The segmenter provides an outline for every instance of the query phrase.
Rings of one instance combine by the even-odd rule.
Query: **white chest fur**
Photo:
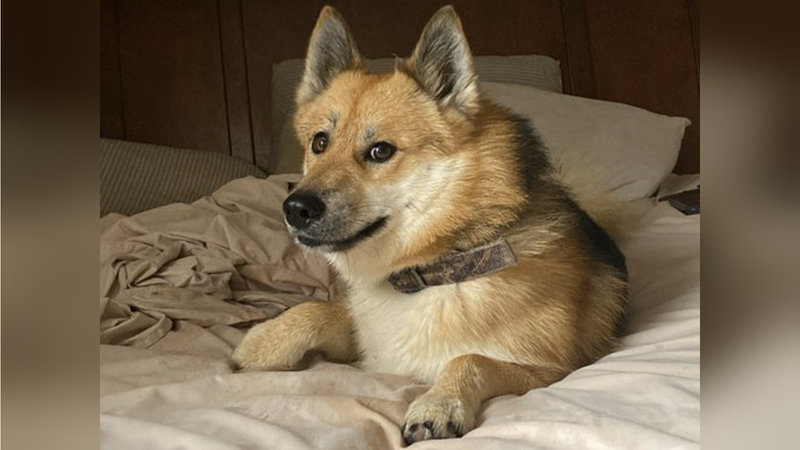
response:
[[[362,352],[361,367],[370,371],[408,375],[424,382],[432,383],[450,360],[460,355],[474,353],[504,360],[513,360],[509,352],[480,333],[481,314],[487,307],[478,302],[487,302],[480,281],[472,281],[468,289],[463,285],[451,285],[429,288],[415,294],[405,294],[397,291],[385,282],[372,287],[352,286],[348,300],[351,314],[356,327],[358,341]]]

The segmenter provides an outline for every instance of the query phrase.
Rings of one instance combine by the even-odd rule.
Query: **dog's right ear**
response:
[[[413,76],[424,90],[442,105],[456,108],[467,115],[471,115],[478,109],[478,97],[477,80],[469,47],[459,18],[452,6],[445,6],[436,12],[426,26],[412,55],[407,61],[407,66]]]
[[[333,7],[325,6],[321,11],[309,43],[305,64],[305,72],[297,93],[297,103],[301,104],[311,100],[325,90],[336,76],[346,70],[359,68],[361,64],[361,58],[349,28],[341,15]]]

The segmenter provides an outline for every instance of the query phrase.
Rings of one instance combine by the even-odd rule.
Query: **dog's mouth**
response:
[[[296,237],[300,243],[308,247],[329,247],[331,252],[335,252],[347,250],[366,239],[372,236],[383,228],[388,220],[388,216],[384,216],[371,223],[352,236],[346,239],[333,241],[329,240],[317,239],[300,235]]]

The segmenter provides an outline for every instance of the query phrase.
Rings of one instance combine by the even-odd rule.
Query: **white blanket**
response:
[[[209,324],[173,317],[171,330],[149,348],[101,344],[101,446],[110,449],[238,449],[251,448],[300,449],[348,449],[401,448],[400,428],[407,405],[427,388],[404,377],[364,372],[349,366],[317,360],[306,371],[233,373],[228,364],[229,354],[243,335],[243,328],[230,323]],[[416,443],[413,448],[484,449],[630,449],[699,448],[700,430],[700,361],[699,216],[686,217],[663,202],[650,208],[639,223],[617,240],[627,257],[630,274],[630,321],[620,350],[591,365],[578,370],[554,385],[519,396],[502,396],[487,402],[475,429],[460,439]]]

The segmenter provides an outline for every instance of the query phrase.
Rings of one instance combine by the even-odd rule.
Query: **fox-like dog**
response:
[[[233,354],[233,362],[244,370],[282,370],[294,368],[312,350],[335,362],[356,362],[367,370],[408,375],[433,386],[409,405],[401,432],[406,444],[428,439],[459,437],[473,428],[483,400],[503,394],[519,394],[548,385],[613,350],[624,315],[627,287],[626,259],[606,232],[576,203],[568,189],[557,181],[545,148],[528,122],[482,97],[462,24],[452,7],[443,7],[428,22],[410,58],[399,60],[392,74],[368,74],[346,22],[332,7],[323,8],[310,39],[304,75],[297,93],[296,133],[305,147],[304,176],[283,204],[287,227],[300,245],[325,254],[348,288],[342,301],[300,303],[277,318],[251,328]]]

